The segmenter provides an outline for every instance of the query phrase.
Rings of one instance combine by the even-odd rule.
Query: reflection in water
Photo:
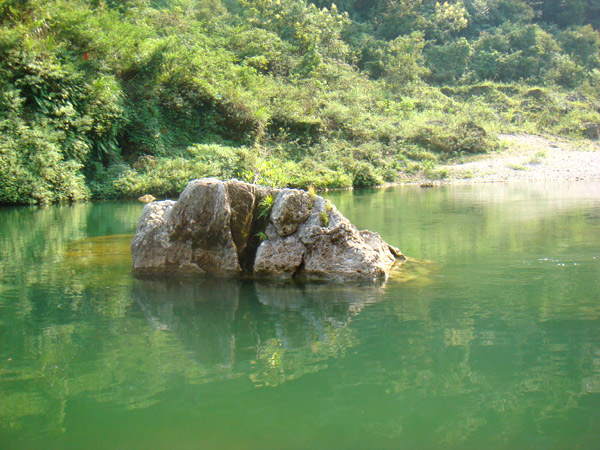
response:
[[[133,297],[154,329],[171,331],[200,365],[231,369],[234,375],[236,360],[248,360],[251,366],[249,377],[255,384],[274,386],[303,374],[327,367],[324,363],[328,358],[340,356],[357,342],[355,333],[348,328],[351,318],[360,312],[365,305],[376,302],[380,297],[383,288],[374,286],[311,284],[275,283],[220,279],[169,280],[134,280]]]
[[[578,183],[558,186],[466,186],[424,190],[409,188],[327,194],[358,227],[378,230],[386,241],[399,245],[410,258],[385,286],[256,283],[245,280],[138,280],[131,277],[128,245],[143,206],[133,202],[0,210],[0,448],[249,448],[313,447],[350,448],[600,448],[600,296],[600,196],[598,184]]]

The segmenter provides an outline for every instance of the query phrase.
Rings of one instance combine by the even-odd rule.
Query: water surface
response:
[[[332,193],[328,196],[357,227],[376,231],[412,258],[386,286],[329,285],[325,284],[293,285],[202,279],[193,281],[135,280],[130,274],[129,243],[142,207],[136,203],[102,203],[85,205],[0,209],[0,448],[250,448],[599,448],[600,440],[600,183],[488,185],[423,189],[408,187],[383,190]]]

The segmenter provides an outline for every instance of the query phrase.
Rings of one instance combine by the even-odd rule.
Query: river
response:
[[[366,191],[327,193],[327,197],[358,227],[378,231],[386,241],[399,247],[409,258],[386,285],[254,283],[246,280],[137,280],[130,275],[129,244],[143,205],[131,202],[99,203],[41,208],[0,208],[0,448],[90,448],[163,449],[203,448],[244,449],[293,448],[600,448],[600,182],[565,183],[447,186],[431,189],[404,187]]]

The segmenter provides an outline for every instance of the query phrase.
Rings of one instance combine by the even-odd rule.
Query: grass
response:
[[[533,156],[529,159],[528,164],[536,165],[542,163],[544,159],[547,155],[545,150],[540,150]]]
[[[273,196],[272,195],[268,195],[263,199],[259,202],[259,211],[258,218],[261,219],[267,219],[270,215],[273,206],[274,200]]]
[[[314,186],[310,185],[308,187],[308,191],[310,198],[309,210],[313,210],[312,209],[314,206],[314,204],[316,196],[316,192]]]
[[[327,228],[329,224],[329,216],[327,211],[322,211],[320,214],[321,219],[322,221],[323,227]]]
[[[266,241],[268,239],[267,235],[263,232],[259,232],[255,235],[256,237],[261,242]]]
[[[510,169],[517,171],[524,171],[528,170],[525,166],[515,163],[511,163],[507,165]]]

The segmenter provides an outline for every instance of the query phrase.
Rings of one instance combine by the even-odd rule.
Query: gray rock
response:
[[[165,220],[168,216],[175,202],[166,199],[166,201],[154,202],[146,204],[142,212],[135,235],[131,244],[132,257],[134,270],[139,273],[150,272],[156,267],[164,267],[166,264],[166,256],[169,245],[169,236],[164,225]]]
[[[173,244],[172,249],[168,253],[168,262],[174,266],[182,266],[183,271],[210,273],[217,275],[233,275],[241,273],[237,252],[230,227],[231,209],[225,184],[218,180],[209,178],[190,182],[173,207],[168,224],[170,231],[170,240]]]
[[[230,226],[233,240],[238,254],[238,259],[244,253],[248,245],[251,236],[252,226],[254,218],[254,212],[258,202],[257,198],[261,199],[265,196],[259,186],[247,184],[237,180],[228,180],[225,185],[231,211]]]
[[[378,234],[367,231],[361,232],[342,215],[335,207],[318,197],[308,220],[301,225],[298,232],[301,242],[305,245],[306,251],[303,265],[297,276],[311,280],[329,279],[340,280],[374,280],[387,277],[392,266],[398,262],[404,261],[405,257],[396,249],[383,241]],[[328,226],[324,226],[322,217],[325,212],[328,216]]]
[[[272,236],[260,244],[257,251],[254,266],[254,274],[258,276],[266,276],[272,278],[291,278],[296,274],[302,264],[305,251],[305,248],[296,235],[282,237],[275,233],[274,228],[272,224],[267,227],[273,229],[271,232],[267,231],[267,236]]]
[[[318,196],[313,199],[304,191],[290,189],[274,190],[233,180],[225,183],[215,179],[193,180],[181,194],[177,202],[168,201],[148,203],[144,209],[131,246],[134,274],[196,273],[223,276],[241,275],[243,271],[260,277],[317,280],[373,280],[386,279],[392,266],[405,260],[400,251],[386,243],[378,234],[368,231],[359,231],[329,202]],[[273,206],[268,217],[260,217],[259,204],[267,195],[274,195]],[[257,242],[257,235],[263,236],[263,242]]]
[[[274,225],[279,235],[283,237],[288,236],[296,232],[300,223],[302,223],[309,217],[309,207],[311,202],[309,194],[303,191],[288,189],[282,189],[275,198],[271,213],[270,220]]]
[[[133,272],[139,274],[162,273],[202,274],[207,273],[218,275],[236,275],[242,273],[230,227],[231,210],[224,183],[214,179],[193,180],[181,194],[178,201],[156,202],[147,204],[143,211],[131,246],[133,262]]]

